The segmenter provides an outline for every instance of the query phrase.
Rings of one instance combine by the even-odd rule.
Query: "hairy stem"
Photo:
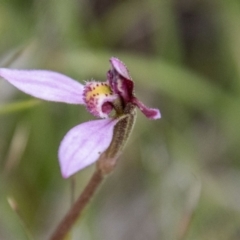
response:
[[[133,104],[129,103],[125,108],[124,112],[125,114],[117,123],[114,128],[113,137],[111,143],[107,149],[100,156],[97,162],[97,168],[89,182],[82,193],[63,219],[57,227],[50,240],[63,240],[66,235],[72,227],[80,215],[87,204],[91,199],[97,189],[104,178],[106,176],[113,171],[117,162],[118,157],[126,143],[132,130],[135,121],[136,115],[136,108]]]
[[[74,204],[70,209],[66,215],[59,224],[52,235],[49,239],[52,240],[63,240],[64,238],[70,230],[80,215],[85,207],[92,197],[101,183],[103,182],[104,177],[101,172],[97,168],[92,177],[82,193]]]

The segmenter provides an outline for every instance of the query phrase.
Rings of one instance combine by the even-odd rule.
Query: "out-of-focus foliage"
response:
[[[0,5],[0,67],[48,69],[61,72],[81,81],[93,78],[104,81],[109,65],[108,59],[112,56],[119,57],[128,67],[136,85],[136,94],[148,105],[162,109],[162,120],[150,121],[139,113],[134,131],[114,173],[106,181],[72,232],[72,239],[95,240],[99,239],[110,240],[134,239],[165,240],[175,239],[198,240],[235,240],[240,239],[240,111],[240,2],[236,0],[151,0],[147,1],[75,0],[1,0]],[[0,79],[0,239],[8,240],[19,239],[46,239],[66,212],[71,204],[71,180],[65,180],[61,177],[57,159],[58,146],[65,133],[73,126],[93,118],[83,107],[39,101],[20,92],[4,81]],[[76,174],[75,197],[80,193],[94,169],[94,165]],[[14,203],[11,208],[8,201]]]

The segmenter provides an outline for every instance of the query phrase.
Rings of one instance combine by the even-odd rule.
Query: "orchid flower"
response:
[[[67,133],[60,144],[58,156],[62,175],[65,179],[82,169],[97,161],[102,153],[107,150],[110,145],[117,144],[113,143],[114,133],[116,141],[121,138],[124,140],[129,135],[131,128],[123,130],[128,126],[124,124],[117,126],[120,121],[125,122],[124,117],[130,115],[135,116],[135,110],[137,106],[145,116],[150,119],[157,119],[161,117],[159,109],[148,108],[141,102],[136,97],[133,92],[134,88],[134,84],[125,65],[118,58],[110,58],[111,68],[107,74],[107,78],[106,82],[89,81],[84,85],[62,74],[56,72],[44,70],[17,70],[4,68],[0,68],[0,77],[6,80],[20,90],[34,97],[49,101],[62,102],[72,104],[80,104],[85,105],[87,110],[94,116],[103,119],[97,120],[89,121],[76,126]],[[121,147],[117,147],[116,155],[119,151]],[[131,127],[134,121],[131,121]],[[124,131],[124,137],[119,137],[123,135]]]

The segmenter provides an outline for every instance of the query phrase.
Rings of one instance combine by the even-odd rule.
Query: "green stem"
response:
[[[79,217],[83,210],[91,199],[98,188],[102,182],[104,178],[104,177],[101,172],[97,169],[94,173],[92,177],[82,193],[79,197],[75,203],[70,209],[66,215],[59,224],[54,232],[50,238],[50,240],[63,240],[74,224]]]
[[[131,132],[135,121],[136,115],[136,107],[131,103],[126,106],[124,111],[124,115],[120,118],[118,122],[114,128],[113,137],[111,143],[104,153],[101,154],[97,162],[97,168],[89,182],[82,193],[63,219],[59,224],[50,239],[51,240],[63,240],[74,224],[80,215],[87,204],[91,199],[104,178],[106,176],[112,172],[116,166],[117,160]]]

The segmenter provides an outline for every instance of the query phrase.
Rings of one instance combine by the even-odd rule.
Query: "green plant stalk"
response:
[[[131,133],[133,128],[136,116],[136,110],[134,105],[128,104],[125,109],[123,115],[119,117],[119,121],[114,128],[113,138],[110,145],[104,153],[102,153],[97,163],[97,167],[93,175],[80,196],[79,197],[59,224],[52,235],[49,239],[52,240],[63,240],[75,223],[88,203],[89,203],[96,191],[99,187],[103,181],[106,176],[113,171],[116,165],[117,160]]]

